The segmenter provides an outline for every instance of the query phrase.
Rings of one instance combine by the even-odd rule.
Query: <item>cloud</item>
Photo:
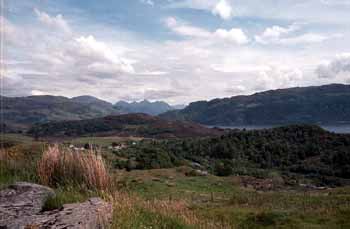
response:
[[[166,20],[166,25],[172,30],[176,33],[183,36],[196,37],[201,37],[206,38],[211,36],[211,33],[203,29],[185,24],[186,23],[180,23],[173,17],[168,17]]]
[[[321,61],[344,51],[349,47],[347,27],[341,24],[348,21],[349,17],[345,10],[346,6],[326,5],[317,0],[303,1],[265,0],[262,5],[261,0],[225,0],[231,7],[230,18],[237,17],[235,21],[221,21],[223,14],[217,10],[215,19],[212,12],[221,0],[191,0],[153,1],[158,10],[149,10],[139,13],[141,3],[135,4],[126,1],[121,4],[101,5],[89,8],[88,15],[85,4],[77,6],[69,1],[40,5],[40,11],[34,14],[28,10],[39,4],[33,0],[27,0],[16,3],[27,5],[22,9],[15,9],[17,18],[11,16],[7,22],[10,25],[0,30],[8,30],[5,53],[10,63],[5,66],[8,70],[3,93],[7,95],[28,95],[40,92],[56,95],[73,96],[88,94],[113,102],[122,98],[128,97],[132,100],[152,99],[163,100],[175,104],[255,92],[272,88],[313,85],[349,81],[349,71],[334,70],[330,63],[336,58],[328,60],[325,69],[332,69],[324,74],[335,78],[321,78],[314,72]],[[49,9],[61,10],[62,16],[48,14]],[[137,18],[123,11],[124,7],[129,7],[128,12],[137,12]],[[164,33],[164,27],[157,26],[162,19],[169,32]],[[169,9],[169,4],[178,4],[176,9]],[[343,39],[338,39],[338,33],[344,33]],[[163,20],[169,14],[174,16]],[[66,35],[67,27],[71,32]]]
[[[233,16],[233,9],[232,5],[231,0],[180,0],[176,1],[168,1],[169,3],[168,7],[173,8],[188,8],[206,11],[216,16],[218,16],[224,20],[228,20],[232,18]]]
[[[27,44],[28,42],[28,40],[23,40],[23,36],[25,35],[25,31],[22,30],[17,28],[15,25],[6,18],[0,15],[0,30],[1,36],[4,40],[3,41],[5,42],[6,46],[19,45],[17,46],[21,45],[22,46]]]
[[[51,94],[49,92],[45,92],[40,90],[32,90],[31,93],[31,95],[36,96],[46,95]]]
[[[326,35],[314,33],[307,33],[302,35],[286,38],[282,39],[278,42],[281,44],[292,45],[304,44],[321,43],[327,40],[335,38],[339,38],[343,36],[340,34],[330,35]]]
[[[266,21],[270,20],[274,21],[278,20],[285,21],[297,21],[322,23],[329,24],[340,24],[346,26],[348,25],[348,18],[350,6],[349,0],[309,0],[305,1],[297,0],[264,0],[263,2],[260,0],[226,0],[233,10],[232,3],[234,3],[234,10],[231,11],[231,17],[242,18],[253,18],[259,21],[261,20]],[[178,0],[169,2],[168,8],[187,8],[212,12],[220,1],[221,0]]]
[[[97,41],[94,37],[90,35],[90,36],[86,37],[82,36],[75,39],[77,46],[74,47],[76,55],[82,59],[80,60],[86,60],[90,64],[86,66],[91,71],[99,73],[116,73],[120,72],[131,73],[135,73],[135,71],[131,64],[126,60],[115,55],[109,46],[102,42]]]
[[[263,91],[261,90],[274,89],[283,88],[297,86],[299,82],[300,83],[303,78],[303,73],[300,69],[287,66],[269,65],[271,66],[266,66],[265,70],[259,72],[259,75],[256,81],[256,84],[254,90]]]
[[[154,89],[144,89],[146,90],[142,90],[132,93],[134,94],[127,94],[120,97],[120,100],[131,101],[138,101],[146,99],[149,100],[165,100],[181,96],[185,95],[183,94],[185,93],[181,92],[171,89],[166,90]]]
[[[165,75],[169,73],[165,71],[153,71],[146,70],[146,71],[136,73],[140,75],[145,75],[154,76]]]
[[[350,79],[349,75],[350,73],[350,53],[343,53],[338,55],[333,59],[324,63],[319,65],[316,70],[316,74],[317,74],[319,78],[334,78],[338,76],[339,74],[343,73],[347,73],[347,78]]]
[[[189,25],[183,22],[178,22],[178,20],[173,17],[166,18],[166,23],[167,27],[177,34],[185,37],[202,38],[210,39],[214,42],[219,42],[223,41],[239,45],[243,45],[248,43],[249,39],[242,29],[238,28],[233,28],[229,30],[223,29],[220,28],[213,32],[211,32],[201,28]]]
[[[130,75],[136,74],[133,65],[136,62],[131,58],[127,58],[123,50],[128,50],[97,39],[93,35],[84,36],[77,32],[71,32],[69,36],[58,36],[54,33],[50,33],[52,27],[65,33],[62,29],[70,27],[68,25],[63,27],[59,26],[61,24],[53,24],[50,28],[45,26],[15,25],[6,20],[7,24],[12,26],[1,27],[1,30],[11,30],[12,37],[21,39],[13,39],[11,45],[11,49],[6,49],[6,68],[8,69],[4,83],[4,89],[2,93],[9,96],[39,95],[41,91],[45,94],[50,94],[70,96],[74,96],[84,94],[100,95],[102,98],[115,95],[115,92],[110,92],[111,88],[116,89],[123,85],[127,86],[130,79]],[[41,14],[43,20],[49,19],[44,14]],[[55,22],[47,20],[48,25]],[[11,43],[5,41],[8,46]],[[24,33],[19,33],[22,31],[27,31]],[[60,20],[64,17],[58,17]],[[122,91],[119,93],[128,93]],[[10,38],[8,34],[6,37]]]
[[[222,19],[227,20],[232,18],[233,16],[233,12],[232,7],[229,2],[228,2],[225,0],[220,0],[215,6],[212,10],[212,13],[221,17]]]
[[[182,92],[177,91],[169,89],[170,90],[146,90],[144,93],[144,94],[143,98],[147,98],[151,100],[159,100],[166,99],[183,95],[185,94]]]
[[[140,0],[141,3],[144,4],[148,5],[153,7],[154,5],[154,4],[153,0]]]
[[[214,36],[215,36],[224,40],[225,40],[241,45],[246,44],[250,41],[249,40],[245,33],[239,28],[232,28],[231,30],[219,29],[215,31]]]
[[[276,25],[265,29],[265,31],[260,35],[255,36],[256,43],[257,42],[262,44],[266,44],[274,42],[279,42],[282,36],[287,35],[292,32],[297,31],[299,28],[299,26],[295,24],[293,24],[287,27],[276,26]]]
[[[260,35],[255,35],[255,42],[266,45],[269,44],[293,45],[311,44],[316,43],[321,43],[327,40],[336,38],[340,38],[344,35],[338,34],[327,35],[309,32],[309,33],[300,34],[296,35],[292,33],[294,33],[301,29],[299,24],[295,23],[287,27],[273,26],[265,29],[265,31]]]
[[[54,17],[53,17],[49,15],[45,12],[39,11],[39,10],[35,8],[34,11],[39,21],[49,27],[53,27],[58,29],[64,32],[65,33],[69,34],[71,33],[71,29],[67,22],[63,17],[61,14],[59,14]]]
[[[231,86],[224,91],[227,92],[229,94],[235,95],[242,94],[246,93],[247,92],[247,88],[245,86],[241,85],[235,85]]]
[[[322,3],[326,5],[333,6],[348,6],[350,5],[350,1],[348,0],[321,0],[321,4]]]

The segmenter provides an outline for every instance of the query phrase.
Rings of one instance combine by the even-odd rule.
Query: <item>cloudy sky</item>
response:
[[[271,89],[333,83],[350,83],[350,0],[139,0],[0,0],[5,3],[1,8],[2,12],[0,29],[4,44],[4,57],[0,63],[4,72],[2,94],[9,96],[41,95],[45,94],[62,95],[70,97],[89,94],[113,102],[120,100],[163,100],[173,104],[244,94]]]

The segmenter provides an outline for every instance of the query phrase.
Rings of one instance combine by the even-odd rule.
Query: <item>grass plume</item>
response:
[[[37,171],[40,182],[45,185],[56,186],[70,184],[76,184],[85,186],[90,189],[97,190],[107,190],[110,185],[110,176],[106,165],[100,154],[91,149],[83,152],[62,148],[57,145],[49,147],[43,154],[37,165]]]

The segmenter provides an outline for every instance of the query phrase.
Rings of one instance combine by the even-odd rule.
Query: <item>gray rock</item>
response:
[[[53,196],[54,194],[53,190],[43,186],[25,183],[17,183],[0,192],[0,228],[17,229],[22,229],[33,228],[37,229],[48,228],[62,229],[66,228],[79,229],[100,229],[108,227],[112,216],[112,205],[99,198],[92,198],[83,203],[69,204],[64,205],[62,209],[55,210],[53,211],[41,212],[42,207],[49,196]]]
[[[35,184],[28,183],[22,182],[11,185],[7,189],[0,191],[0,225],[6,225],[19,219],[27,216],[31,216],[39,213],[44,205],[47,199],[56,195],[53,190],[47,187]]]

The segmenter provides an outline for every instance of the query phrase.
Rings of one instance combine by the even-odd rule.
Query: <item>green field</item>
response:
[[[28,144],[33,142],[34,141],[32,137],[27,136],[19,134],[1,134],[0,137],[0,144],[10,143],[13,144]]]
[[[91,144],[98,145],[101,147],[105,147],[110,146],[113,144],[111,143],[130,142],[134,142],[142,140],[142,138],[134,137],[83,137],[79,138],[75,138],[70,140],[65,141],[66,144],[70,143],[71,144],[78,145]]]

